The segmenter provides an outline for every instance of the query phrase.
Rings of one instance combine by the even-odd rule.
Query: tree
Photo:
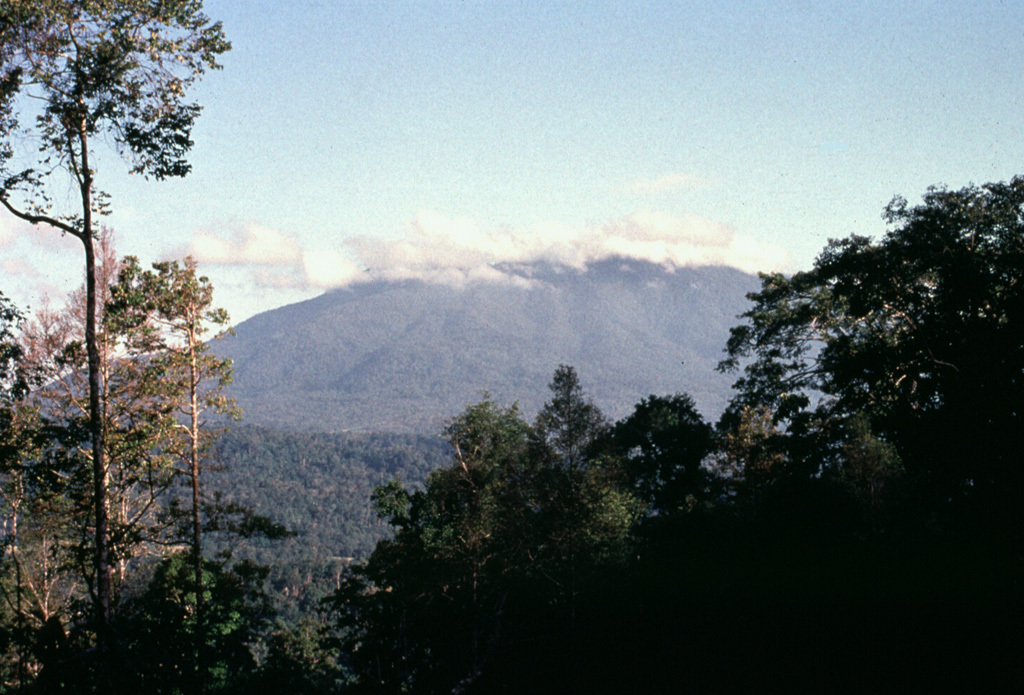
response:
[[[138,556],[166,553],[166,527],[158,517],[174,477],[165,451],[176,423],[159,389],[164,377],[150,361],[130,358],[125,331],[112,323],[110,312],[111,288],[123,267],[114,249],[113,232],[104,227],[96,241],[98,293],[102,308],[98,318],[97,343],[100,359],[100,400],[104,437],[105,483],[109,520],[109,545],[113,600]],[[60,469],[67,483],[62,490],[73,525],[81,529],[80,550],[92,544],[88,536],[91,499],[88,483],[90,463],[83,452],[89,448],[89,392],[83,336],[86,319],[86,292],[84,286],[69,295],[64,308],[39,311],[22,334],[27,359],[42,382],[34,397],[46,406],[52,442],[48,448],[49,460],[37,464]],[[95,574],[86,571],[83,561],[82,575],[95,585]]]
[[[653,511],[663,513],[675,511],[704,496],[707,479],[702,463],[712,449],[713,431],[697,410],[691,397],[682,393],[667,397],[651,396],[637,404],[632,414],[614,426],[611,433],[614,448],[625,458],[627,476],[632,482],[635,494],[649,505]]]
[[[280,628],[270,635],[267,641],[267,654],[261,661],[255,680],[249,688],[249,692],[299,693],[303,695],[327,694],[340,692],[345,685],[346,673],[339,663],[330,638],[325,637],[326,627],[312,618],[304,617],[292,628]]]
[[[16,336],[21,372],[31,376],[32,393],[23,386],[10,411],[15,414],[11,455],[2,469],[3,497],[9,528],[4,596],[21,625],[20,644],[30,645],[37,631],[63,632],[63,626],[79,621],[86,590],[95,588],[95,573],[89,571],[92,539],[89,463],[83,452],[88,449],[88,387],[82,343],[85,319],[85,287],[69,296],[67,307],[59,311],[40,311]],[[142,518],[130,518],[146,504],[137,494],[139,476],[130,484],[127,477],[149,458],[137,445],[148,439],[139,416],[143,408],[137,390],[126,388],[125,374],[115,366],[116,342],[107,331],[99,331],[105,457],[108,462],[108,499],[112,509],[110,532],[111,565],[118,569],[114,589],[124,578],[129,561],[147,536],[139,533]],[[104,281],[117,274],[110,234],[104,232],[97,241],[98,260],[97,276]],[[18,664],[23,673],[31,673],[38,667],[24,654]],[[133,406],[125,408],[127,391],[133,391]]]
[[[96,186],[95,142],[107,140],[127,159],[133,172],[160,179],[187,175],[191,128],[201,108],[185,99],[186,90],[209,69],[218,68],[217,57],[229,48],[219,23],[209,22],[197,0],[167,0],[156,4],[147,0],[38,0],[7,2],[0,7],[0,127],[0,202],[11,214],[33,225],[43,225],[81,240],[85,252],[86,302],[85,346],[88,357],[90,423],[95,530],[96,620],[104,641],[111,607],[111,574],[103,424],[101,408],[100,358],[97,340],[97,296],[94,216],[105,211],[106,197]],[[65,208],[50,190],[68,181],[75,189],[75,202]],[[27,151],[18,151],[22,142],[30,142]]]
[[[12,626],[4,629],[14,636],[13,642],[19,647],[16,658],[17,680],[20,687],[25,676],[25,663],[26,605],[21,578],[19,523],[21,519],[21,508],[25,499],[24,486],[19,464],[23,451],[31,446],[24,419],[18,405],[30,389],[22,361],[23,351],[17,340],[17,332],[23,320],[20,311],[0,292],[0,481],[0,494],[5,505],[3,512],[2,545],[4,560],[10,557],[14,564],[16,575],[13,596],[2,586],[6,607],[13,616]]]
[[[200,471],[212,439],[220,430],[209,423],[208,416],[213,413],[237,417],[237,406],[223,392],[231,380],[231,361],[212,354],[205,338],[212,328],[225,327],[229,320],[226,311],[212,306],[213,287],[206,276],[196,276],[196,261],[154,263],[152,271],[143,271],[135,257],[126,257],[116,285],[112,287],[107,316],[109,325],[125,336],[129,362],[140,365],[155,376],[150,382],[151,394],[159,398],[172,422],[172,432],[165,445],[167,453],[182,466],[178,471],[188,477],[190,490],[190,545],[195,589],[196,665],[200,692],[205,689],[203,556],[202,535],[203,528]]]
[[[871,431],[869,419],[864,414],[856,414],[845,420],[836,457],[838,462],[827,473],[846,487],[855,502],[862,510],[870,532],[878,535],[884,528],[884,518],[891,508],[894,491],[903,476],[903,466],[894,446],[890,443],[881,439]]]
[[[884,448],[874,447],[880,462],[900,460],[934,510],[964,520],[1001,516],[1000,524],[1020,528],[1014,501],[1024,489],[1024,469],[1013,433],[1019,431],[1024,410],[1024,343],[1020,339],[1024,316],[1024,178],[954,191],[931,187],[920,205],[910,206],[901,197],[893,200],[884,213],[891,228],[877,243],[861,236],[830,242],[811,269],[788,278],[778,275],[762,276],[762,290],[750,296],[755,306],[745,313],[746,323],[733,329],[724,368],[735,368],[747,360],[733,407],[767,406],[792,439],[817,433],[833,441],[856,418]]]
[[[611,427],[603,414],[584,391],[574,367],[561,365],[556,369],[549,387],[551,398],[542,407],[536,418],[532,438],[532,456],[536,458],[537,483],[547,524],[548,546],[572,574],[576,571],[578,561],[585,558],[587,562],[606,560],[618,554],[628,537],[631,524],[639,510],[636,499],[625,489],[622,461],[614,452],[607,436]]]
[[[104,229],[96,240],[98,293],[104,308],[98,319],[97,342],[100,358],[100,396],[106,476],[104,483],[109,521],[109,556],[114,604],[130,571],[141,557],[165,554],[168,540],[166,524],[159,517],[174,479],[166,449],[176,423],[159,390],[163,377],[149,361],[128,358],[125,334],[112,324],[106,307],[111,297],[111,284],[116,280],[122,264],[114,251],[112,231]],[[48,443],[32,465],[60,486],[51,485],[47,494],[55,501],[60,497],[66,529],[72,534],[61,542],[74,548],[76,571],[93,588],[96,584],[95,566],[88,560],[93,525],[90,520],[93,499],[90,488],[89,390],[83,337],[86,320],[85,286],[72,293],[61,310],[40,310],[21,335],[26,357],[40,382],[32,400],[46,412]]]
[[[529,428],[515,407],[502,408],[487,400],[472,406],[449,424],[444,433],[452,446],[452,464],[429,474],[424,490],[408,493],[397,480],[377,489],[373,495],[378,512],[395,527],[394,540],[381,540],[365,563],[358,565],[333,600],[347,633],[354,669],[365,685],[378,684],[383,690],[414,686],[421,691],[449,691],[461,681],[474,681],[489,663],[500,656],[508,633],[504,606],[523,574],[534,533],[520,523],[532,505],[527,456]]]
[[[0,485],[9,527],[7,561],[9,572],[0,588],[22,627],[21,644],[33,642],[29,630],[73,626],[67,636],[74,642],[79,636],[84,600],[96,587],[95,568],[89,560],[92,528],[89,484],[88,388],[82,339],[85,320],[85,287],[71,294],[62,310],[41,310],[16,338],[20,373],[30,372],[35,386],[30,396],[22,386],[12,409],[11,454],[0,472]],[[124,266],[116,257],[109,229],[97,238],[99,293],[104,304],[97,339],[100,355],[101,393],[110,531],[110,555],[114,609],[148,558],[163,556],[182,543],[168,522],[166,513],[173,488],[180,477],[173,445],[180,440],[178,414],[163,353],[139,354],[132,334],[110,307],[111,285]]]
[[[394,538],[381,541],[365,563],[358,564],[331,601],[359,682],[365,690],[391,692],[404,688],[424,692],[487,692],[501,684],[515,691],[557,690],[557,685],[576,682],[578,663],[566,672],[567,659],[584,663],[577,648],[577,611],[585,608],[588,624],[602,624],[607,604],[599,598],[607,570],[625,561],[633,522],[639,517],[640,505],[621,485],[614,465],[591,448],[603,418],[596,417],[568,367],[565,392],[591,415],[580,419],[572,407],[561,412],[573,423],[591,423],[574,437],[560,440],[574,453],[572,466],[522,419],[516,407],[502,408],[488,401],[473,405],[450,423],[445,433],[452,448],[452,464],[431,473],[423,490],[408,492],[395,480],[373,493],[379,512],[395,526]],[[568,431],[563,420],[554,416],[546,419],[549,434]]]
[[[52,443],[53,428],[45,419],[38,405],[24,398],[12,404],[2,415],[4,422],[0,427],[0,478],[0,516],[3,526],[2,558],[0,562],[0,610],[10,622],[10,646],[15,650],[11,656],[19,687],[39,671],[41,657],[33,658],[32,647],[46,632],[62,634],[70,606],[82,596],[84,582],[75,570],[77,529],[73,524],[73,504],[62,494],[64,486],[59,476],[49,465],[45,451]]]
[[[17,340],[17,332],[23,320],[21,312],[0,292],[0,405],[3,409],[4,419],[1,423],[5,423],[9,408],[28,392],[28,379],[22,368],[21,360],[23,351]]]
[[[960,189],[930,188],[916,206],[896,197],[885,210],[888,231],[877,240],[859,236],[830,241],[809,270],[787,276],[765,274],[741,325],[732,330],[724,368],[743,369],[736,396],[722,421],[723,458],[737,464],[742,477],[734,498],[755,511],[748,519],[754,550],[742,565],[776,567],[753,579],[760,599],[781,575],[789,592],[801,586],[811,612],[830,611],[831,634],[855,637],[849,645],[883,664],[890,644],[928,644],[927,649],[900,658],[897,669],[918,679],[949,679],[950,670],[937,677],[934,663],[959,659],[955,671],[1018,680],[1011,645],[1019,645],[1020,577],[1024,520],[1020,504],[1024,475],[1018,439],[1024,405],[1024,177]],[[817,653],[847,653],[842,636],[831,646],[816,645]],[[804,634],[813,621],[793,620],[790,635]],[[870,596],[875,615],[864,614],[863,596]],[[864,635],[878,636],[876,645],[858,642]]]
[[[556,464],[574,472],[581,470],[588,465],[591,453],[589,449],[607,429],[608,423],[604,416],[594,403],[585,395],[575,369],[567,365],[558,365],[549,386],[552,396],[544,405],[536,418],[535,431],[539,441],[555,458]]]
[[[190,579],[194,567],[186,554],[177,553],[159,562],[145,591],[131,598],[124,607],[122,627],[131,657],[126,666],[135,680],[133,690],[171,695],[200,692],[206,685],[214,692],[263,692],[246,688],[246,681],[257,668],[251,646],[265,629],[270,600],[262,589],[267,570],[244,563],[229,567],[220,562],[204,563],[203,591],[208,594],[206,623],[202,638],[206,674],[197,673],[195,645],[198,638],[194,610],[197,604],[196,585]],[[121,675],[126,682],[131,678]]]

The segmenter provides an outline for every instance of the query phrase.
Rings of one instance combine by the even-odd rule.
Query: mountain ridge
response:
[[[573,364],[594,401],[611,417],[624,417],[640,399],[654,393],[689,392],[707,417],[715,417],[725,405],[732,377],[714,371],[737,315],[745,309],[745,294],[758,288],[757,277],[723,266],[669,269],[647,262],[618,257],[576,268],[545,263],[495,267],[507,281],[480,280],[452,286],[411,279],[363,282],[254,316],[236,327],[236,335],[220,342],[217,352],[234,360],[235,382],[230,389],[252,424],[302,431],[383,431],[437,433],[445,420],[488,393],[501,403],[518,402],[529,417],[547,397],[547,383],[558,364]]]

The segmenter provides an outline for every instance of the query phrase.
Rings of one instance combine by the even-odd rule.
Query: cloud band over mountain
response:
[[[641,212],[602,224],[579,228],[555,223],[539,224],[525,230],[483,230],[473,221],[464,217],[451,218],[432,211],[421,211],[408,224],[404,234],[397,238],[353,237],[343,240],[337,249],[303,249],[296,237],[255,224],[225,233],[197,232],[189,251],[200,263],[254,267],[254,277],[260,285],[334,289],[362,281],[414,279],[453,286],[476,281],[524,283],[524,277],[506,271],[509,266],[545,262],[582,269],[593,263],[616,256],[652,262],[668,268],[711,266],[729,266],[748,272],[779,270],[789,267],[789,255],[779,247],[746,237],[719,223],[693,215],[678,217],[659,212]]]

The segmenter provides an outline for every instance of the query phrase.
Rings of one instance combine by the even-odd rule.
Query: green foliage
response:
[[[219,23],[211,23],[194,0],[153,3],[146,0],[59,1],[43,0],[32,2],[6,2],[0,10],[0,34],[4,48],[0,55],[0,112],[8,118],[3,144],[6,156],[0,159],[0,199],[6,204],[14,193],[25,194],[30,212],[46,215],[49,202],[42,187],[49,176],[64,166],[84,182],[92,182],[87,142],[93,138],[108,138],[129,161],[132,171],[160,179],[187,174],[190,168],[184,156],[191,146],[190,132],[200,107],[185,100],[187,90],[207,69],[220,67],[215,60],[229,48]],[[13,138],[23,129],[36,134],[40,159],[35,165],[11,169],[17,162]],[[78,230],[89,234],[73,216],[65,217]],[[28,107],[34,99],[38,109]]]
[[[110,506],[110,558],[116,563],[114,609],[138,600],[143,578],[154,561],[185,542],[194,548],[192,589],[177,587],[193,601],[192,651],[199,683],[208,670],[212,684],[225,678],[206,657],[207,641],[218,639],[221,606],[202,606],[208,592],[195,590],[210,578],[197,561],[203,524],[223,536],[243,535],[281,536],[284,528],[236,504],[201,503],[197,468],[219,427],[211,428],[203,419],[205,410],[222,414],[231,405],[221,391],[230,378],[229,363],[208,353],[203,339],[208,321],[217,324],[227,320],[222,311],[211,309],[212,289],[206,279],[196,276],[194,264],[160,263],[151,271],[142,271],[134,258],[118,265],[104,235],[101,277],[110,278],[121,269],[100,324],[104,450],[107,462],[106,491]],[[83,605],[97,581],[90,554],[90,462],[83,450],[90,433],[80,424],[84,411],[83,356],[77,336],[81,326],[80,292],[63,312],[43,315],[18,339],[3,326],[19,361],[11,375],[26,373],[28,363],[39,388],[29,395],[14,381],[3,403],[4,426],[0,439],[5,455],[0,477],[6,531],[0,590],[23,651],[12,658],[23,678],[42,667],[46,683],[73,678],[68,669],[86,668],[99,681],[125,669],[111,661],[91,661],[83,655],[96,646],[79,630],[72,630],[65,655],[54,661],[81,664],[54,667],[34,660],[24,650],[33,630],[63,631],[63,625],[83,620]],[[187,517],[177,513],[183,507],[173,490],[180,479],[191,482]],[[104,653],[114,656],[123,645],[106,643]],[[32,359],[21,365],[23,353]]]
[[[148,692],[174,694],[195,693],[202,676],[209,692],[225,692],[238,687],[257,668],[252,649],[264,630],[269,616],[269,600],[262,590],[266,571],[251,565],[230,566],[207,560],[203,562],[204,613],[202,627],[202,646],[197,645],[196,595],[192,560],[187,553],[177,553],[162,561],[157,567],[144,593],[126,602],[116,619],[123,636],[123,650],[130,655],[127,666],[134,671],[135,686]],[[205,673],[201,676],[198,664],[203,664]]]
[[[311,618],[305,617],[292,628],[278,628],[266,641],[267,652],[248,687],[250,692],[285,693],[300,695],[332,694],[341,691],[348,680],[346,672],[338,662],[338,654],[325,626]]]
[[[396,482],[377,489],[374,495],[378,508],[396,526],[395,539],[381,541],[365,564],[358,566],[333,599],[348,635],[354,668],[367,686],[378,679],[384,688],[405,687],[429,688],[447,681],[453,684],[463,675],[456,672],[491,658],[501,629],[500,611],[508,593],[508,574],[528,559],[522,553],[529,541],[510,528],[529,507],[512,510],[510,504],[529,502],[529,493],[519,488],[517,451],[520,455],[526,450],[528,429],[515,408],[503,409],[488,401],[472,406],[446,429],[455,454],[452,465],[429,474],[424,490],[408,494]]]
[[[223,393],[231,378],[231,361],[213,354],[204,338],[212,327],[225,327],[229,320],[226,311],[212,307],[213,288],[207,277],[197,275],[195,259],[187,258],[184,263],[166,262],[153,264],[153,271],[143,271],[134,257],[125,258],[117,282],[112,288],[105,318],[107,324],[124,335],[128,351],[127,358],[158,374],[153,392],[167,407],[171,422],[165,450],[177,467],[174,472],[191,483],[187,517],[179,517],[193,562],[195,627],[196,689],[205,691],[208,678],[217,679],[208,656],[207,630],[217,627],[207,621],[202,563],[204,526],[247,535],[260,534],[280,538],[286,534],[283,527],[235,505],[204,504],[201,475],[206,466],[210,443],[221,431],[209,423],[209,414],[239,418],[234,401]],[[171,504],[165,508],[173,519],[180,506]]]
[[[286,620],[294,621],[314,610],[320,598],[336,589],[342,573],[354,559],[367,557],[379,540],[389,535],[389,527],[376,516],[370,501],[375,487],[394,476],[414,487],[421,486],[428,473],[450,459],[450,449],[441,438],[400,434],[334,434],[283,432],[241,424],[226,432],[214,445],[210,457],[220,465],[208,474],[207,487],[225,503],[246,507],[287,527],[294,535],[272,542],[259,538],[241,539],[211,532],[206,540],[208,551],[214,555],[229,551],[235,558],[246,558],[271,566],[269,585]]]
[[[213,306],[213,288],[207,277],[197,274],[195,261],[189,257],[181,265],[176,261],[155,263],[152,270],[143,270],[136,258],[129,256],[122,262],[116,283],[111,286],[110,295],[103,318],[106,329],[124,344],[124,362],[142,374],[141,397],[160,403],[158,427],[164,431],[158,447],[165,453],[172,476],[189,481],[189,531],[182,535],[198,547],[202,508],[200,476],[212,442],[223,432],[222,419],[240,417],[237,407],[224,391],[232,379],[231,361],[214,355],[206,338],[211,330],[227,331],[228,317],[224,310]],[[155,448],[153,440],[148,440],[148,449]],[[192,551],[198,556],[201,550],[195,546]]]
[[[632,527],[641,507],[619,481],[610,460],[597,454],[598,436],[604,431],[602,415],[586,400],[571,368],[561,368],[552,387],[554,399],[535,429],[522,420],[516,407],[502,408],[487,400],[472,406],[450,423],[445,432],[453,451],[452,464],[431,473],[423,490],[408,493],[395,483],[377,489],[378,508],[395,526],[395,539],[381,541],[365,563],[358,565],[332,599],[359,684],[369,690],[414,689],[418,692],[446,692],[506,673],[518,659],[558,652],[577,666],[578,617],[607,571],[627,559]],[[519,680],[520,686],[533,682],[534,673]]]
[[[47,577],[44,559],[61,558],[61,568],[46,585],[55,595],[89,558],[61,556],[46,540],[66,537],[61,524],[81,516],[80,491],[64,482],[79,460],[69,452],[88,439],[80,418],[66,417],[57,428],[26,398],[16,312],[0,299],[0,414],[5,522],[0,638],[6,684],[33,682],[34,689],[192,691],[205,684],[212,692],[660,692],[778,688],[1019,691],[1022,635],[1020,465],[1016,431],[1020,409],[1024,179],[954,192],[931,190],[918,208],[895,200],[887,214],[894,227],[879,243],[856,237],[830,243],[812,270],[789,277],[766,275],[743,324],[734,330],[725,367],[745,367],[734,402],[713,433],[688,396],[648,397],[612,426],[588,398],[573,367],[559,366],[535,423],[487,399],[449,421],[443,438],[285,433],[240,426],[208,451],[234,468],[209,477],[217,507],[205,517],[219,560],[201,562],[198,581],[188,553],[176,553],[126,583],[116,626],[126,648],[117,671],[99,657],[97,636],[73,622],[84,615],[80,589],[49,615],[30,605],[31,583]],[[130,281],[115,293],[125,310],[111,315],[106,337],[159,350],[132,367],[175,373],[162,359],[170,345],[148,328],[170,286],[169,307],[191,291],[165,282],[183,269],[170,263],[147,275],[129,263]],[[221,530],[281,530],[238,511],[249,502],[295,529],[269,571],[227,558],[275,557],[261,539],[217,538]],[[143,461],[147,418],[139,416],[111,441],[112,460]],[[82,367],[79,345],[65,341],[54,359],[71,372]],[[160,385],[153,403],[171,403],[175,387]]]
[[[88,408],[94,545],[92,577],[97,635],[106,643],[113,600],[114,535],[108,514],[115,506],[108,497],[108,470],[99,338],[97,324],[102,288],[97,279],[94,215],[107,213],[107,196],[96,188],[97,159],[91,149],[95,140],[110,142],[129,161],[133,172],[160,179],[187,174],[191,129],[200,107],[185,100],[186,91],[229,47],[219,26],[202,14],[200,0],[169,0],[155,3],[148,0],[38,0],[30,3],[17,0],[0,4],[0,202],[8,212],[33,225],[42,224],[82,241],[85,259],[84,342],[88,376]],[[76,192],[71,196],[55,194],[63,190]]]
[[[168,372],[161,364],[163,356],[154,351],[141,355],[130,345],[132,338],[123,325],[117,325],[106,306],[97,336],[100,353],[100,393],[105,461],[105,491],[108,508],[109,559],[114,563],[114,603],[125,579],[137,565],[160,553],[175,536],[162,512],[178,478],[172,449],[180,428]],[[20,337],[38,387],[24,405],[38,407],[38,447],[22,447],[20,461],[26,498],[51,505],[47,514],[53,542],[71,556],[66,562],[50,565],[73,571],[83,592],[82,582],[93,581],[83,567],[89,564],[93,495],[91,461],[87,453],[91,433],[84,416],[89,412],[86,357],[81,347],[85,308],[85,287],[70,296],[66,307],[56,312],[40,312]],[[115,281],[120,268],[107,230],[97,241],[99,255],[96,278],[108,286],[99,299],[110,298],[109,284]],[[43,516],[42,511],[26,502],[22,522]],[[57,519],[64,520],[59,538],[52,533]],[[61,604],[53,601],[43,614],[61,610]]]
[[[407,491],[395,482],[376,493],[378,508],[397,528],[348,579],[332,600],[359,685],[364,691],[470,692],[617,689],[668,691],[684,681],[697,688],[744,689],[755,683],[809,682],[870,688],[899,671],[901,687],[970,685],[959,673],[982,674],[988,683],[1022,685],[1015,665],[1020,633],[1020,456],[1016,446],[1022,373],[1020,330],[1024,179],[954,192],[932,190],[916,209],[896,200],[887,213],[894,228],[878,243],[857,237],[830,243],[811,272],[765,277],[744,324],[734,329],[723,368],[744,368],[736,397],[714,435],[686,397],[646,399],[611,431],[583,394],[573,369],[560,366],[534,428],[487,401],[464,412],[447,432],[455,454],[451,465],[432,474],[423,490]],[[636,491],[655,512],[642,521]]]
[[[9,680],[24,684],[39,671],[40,661],[30,646],[45,630],[63,635],[63,622],[82,617],[83,563],[88,561],[81,542],[84,526],[76,516],[87,498],[82,480],[74,476],[81,468],[75,447],[88,440],[79,420],[64,426],[54,421],[45,398],[30,388],[40,388],[47,375],[33,359],[25,343],[21,316],[0,294],[0,518],[3,524],[0,564],[0,620],[12,639],[5,647],[3,667]]]
[[[552,455],[557,464],[573,471],[584,468],[588,465],[591,452],[586,449],[601,437],[608,426],[604,416],[592,401],[585,396],[574,367],[559,364],[549,385],[552,397],[542,408],[536,418],[535,430],[540,446]]]
[[[170,403],[187,395],[195,384],[202,409],[229,415],[236,415],[233,402],[224,396],[223,390],[231,381],[231,362],[213,354],[205,337],[212,330],[228,333],[228,316],[224,310],[213,306],[213,288],[207,277],[198,275],[194,259],[188,258],[182,263],[171,261],[155,263],[152,270],[143,270],[134,256],[124,258],[104,314],[105,327],[114,334],[123,337],[127,355],[138,360],[147,357],[145,366],[158,376],[166,391],[162,396]],[[175,409],[179,415],[191,414],[191,405],[183,403]]]
[[[403,486],[401,481],[395,478],[387,483],[374,489],[371,495],[371,501],[376,512],[379,517],[387,520],[393,527],[409,522],[410,495]]]
[[[0,291],[0,407],[8,408],[28,392],[28,377],[25,373],[22,363],[23,351],[15,338],[23,320],[21,312]]]
[[[846,423],[846,430],[839,459],[841,464],[832,472],[853,488],[855,494],[872,507],[880,504],[880,497],[885,493],[885,488],[903,473],[903,466],[893,445],[877,437],[871,430],[867,416],[852,416]]]

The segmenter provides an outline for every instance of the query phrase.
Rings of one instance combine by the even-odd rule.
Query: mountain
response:
[[[232,393],[244,410],[246,422],[275,428],[310,431],[385,431],[437,433],[445,420],[488,393],[501,404],[517,401],[530,418],[548,396],[547,386],[558,363],[575,366],[585,388],[607,415],[617,419],[629,413],[637,401],[651,394],[690,393],[705,416],[714,419],[726,405],[733,376],[714,372],[737,315],[746,309],[745,294],[758,288],[758,278],[727,267],[667,268],[640,261],[614,258],[580,269],[546,263],[495,267],[500,281],[471,281],[457,287],[415,280],[364,282],[258,315],[236,326],[236,335],[223,340],[217,351],[235,361]]]

